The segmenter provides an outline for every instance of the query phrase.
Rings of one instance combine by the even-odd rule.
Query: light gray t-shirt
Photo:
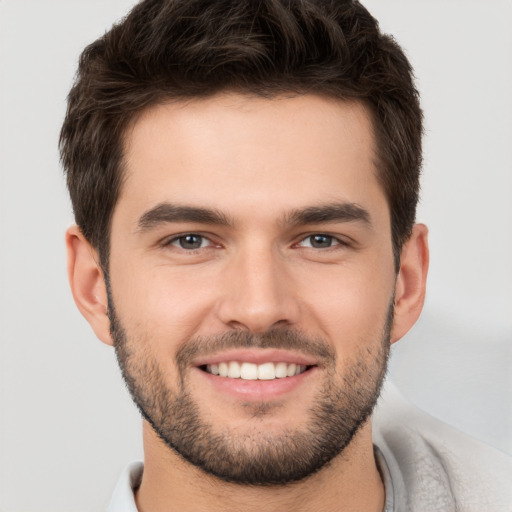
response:
[[[512,459],[506,455],[477,441],[421,411],[405,401],[398,391],[387,382],[373,416],[374,448],[376,461],[385,487],[386,497],[384,512],[512,512]],[[134,501],[134,492],[140,484],[143,471],[143,462],[132,462],[122,473],[106,512],[138,512]]]

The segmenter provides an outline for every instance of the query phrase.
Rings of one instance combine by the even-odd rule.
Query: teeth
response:
[[[255,364],[244,362],[246,363],[242,363],[240,377],[245,380],[257,380],[258,378],[258,366]]]
[[[268,362],[258,365],[246,362],[240,363],[236,361],[222,362],[218,364],[206,365],[206,372],[222,377],[239,378],[246,380],[272,380],[279,378],[291,377],[302,373],[306,370],[306,366],[293,363],[289,364],[283,362],[277,363]]]
[[[228,368],[228,377],[231,378],[240,378],[241,374],[241,369],[239,363],[235,361],[233,361],[229,363]]]
[[[228,364],[223,362],[219,364],[219,375],[222,377],[227,377],[228,375]]]
[[[275,366],[275,374],[276,378],[282,378],[287,377],[287,364],[285,363],[277,363]]]
[[[261,380],[272,380],[276,378],[276,373],[275,366],[273,363],[269,362],[258,366],[258,379]]]

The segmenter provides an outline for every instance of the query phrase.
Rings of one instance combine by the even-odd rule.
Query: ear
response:
[[[78,308],[90,325],[99,339],[109,345],[114,345],[110,333],[110,323],[107,313],[108,302],[103,272],[100,265],[97,252],[85,238],[78,226],[72,226],[66,232],[66,240],[68,264],[68,277],[73,297]]]
[[[412,235],[402,248],[400,269],[396,280],[394,320],[391,335],[391,343],[396,342],[406,334],[417,320],[422,310],[425,298],[426,283],[429,261],[428,238],[428,228],[422,224],[416,224],[413,228]]]

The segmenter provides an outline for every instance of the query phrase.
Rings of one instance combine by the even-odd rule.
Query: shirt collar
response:
[[[129,464],[123,471],[118,481],[106,512],[138,512],[135,501],[135,492],[140,485],[142,479],[143,467],[143,461],[136,461]]]

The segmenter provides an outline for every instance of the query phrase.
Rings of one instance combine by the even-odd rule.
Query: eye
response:
[[[323,249],[342,244],[340,240],[332,236],[324,234],[315,234],[307,237],[302,240],[299,244],[299,246],[304,247],[309,247],[317,249]]]
[[[186,250],[195,250],[210,246],[212,242],[204,236],[192,233],[189,233],[175,237],[168,241],[166,244]]]

